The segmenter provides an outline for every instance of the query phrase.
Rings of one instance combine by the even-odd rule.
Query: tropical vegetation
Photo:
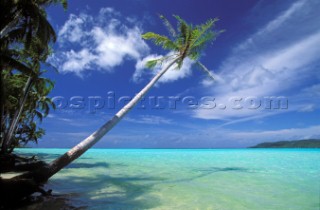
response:
[[[0,72],[1,99],[0,110],[0,143],[1,147],[0,154],[4,154],[11,153],[15,147],[30,141],[36,141],[45,133],[43,129],[38,126],[44,117],[48,115],[49,110],[55,106],[47,96],[53,88],[53,82],[48,79],[43,77],[44,71],[42,67],[48,57],[51,53],[50,45],[56,41],[56,35],[53,28],[47,19],[45,10],[49,5],[61,3],[66,9],[67,4],[66,0],[9,0],[0,2],[0,7],[3,12],[0,13]]]
[[[28,158],[18,156],[12,153],[14,149],[19,146],[24,145],[31,141],[37,142],[45,133],[45,130],[39,127],[39,123],[48,115],[49,111],[55,107],[51,100],[48,96],[54,85],[52,81],[44,76],[46,71],[42,68],[51,52],[51,46],[56,40],[56,35],[54,29],[48,21],[46,14],[46,8],[53,4],[62,4],[65,9],[67,5],[66,0],[6,0],[0,2],[1,13],[0,14],[0,124],[0,173],[7,171],[29,171],[44,165],[44,162]],[[16,204],[18,200],[30,195],[35,192],[40,192],[43,194],[48,194],[34,180],[21,178],[4,179],[0,176],[0,209],[7,205]]]
[[[266,142],[260,143],[254,146],[248,148],[320,148],[320,139],[305,139],[303,140],[298,140],[282,141],[270,142]]]

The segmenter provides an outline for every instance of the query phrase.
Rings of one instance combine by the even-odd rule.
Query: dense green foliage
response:
[[[54,108],[54,105],[48,97],[48,95],[53,88],[53,82],[43,77],[44,70],[40,70],[51,52],[50,45],[56,41],[56,35],[54,30],[48,21],[46,15],[45,7],[55,4],[62,4],[65,9],[67,5],[66,0],[5,0],[7,1],[0,1],[1,14],[0,12],[0,77],[1,95],[0,112],[1,116],[0,133],[0,137],[1,153],[11,152],[16,146],[32,141],[37,141],[44,134],[44,130],[38,126],[39,122],[49,113],[50,108]]]
[[[269,142],[261,143],[255,146],[249,148],[320,148],[320,139],[309,139],[307,140],[297,140],[287,141]]]

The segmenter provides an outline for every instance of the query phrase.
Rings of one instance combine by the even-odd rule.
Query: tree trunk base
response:
[[[30,179],[25,179],[15,178],[16,177],[9,179],[4,179],[0,178],[0,207],[5,208],[5,207],[9,207],[16,204],[21,202],[26,199],[30,196],[35,193],[40,193],[44,196],[52,195],[51,194],[52,190],[46,191],[44,190],[41,185],[35,182],[34,180]]]
[[[11,207],[21,203],[30,197],[33,193],[39,193],[44,196],[51,195],[51,190],[47,191],[43,190],[43,184],[47,181],[48,177],[45,172],[48,166],[48,164],[42,161],[39,161],[34,158],[25,158],[10,154],[11,155],[0,155],[0,174],[6,172],[26,172],[22,174],[9,179],[5,179],[0,177],[0,209],[5,208],[11,208]]]

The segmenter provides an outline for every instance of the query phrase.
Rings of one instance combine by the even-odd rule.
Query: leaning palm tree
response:
[[[218,19],[210,19],[204,24],[195,26],[186,23],[183,19],[178,16],[174,16],[178,22],[178,31],[176,31],[165,17],[161,16],[160,17],[169,30],[171,38],[151,32],[142,35],[142,38],[148,40],[153,40],[155,44],[163,47],[163,48],[172,52],[170,56],[165,56],[165,57],[147,62],[147,67],[154,67],[159,64],[167,64],[162,70],[158,72],[154,78],[127,104],[122,109],[116,113],[112,119],[107,122],[101,127],[81,142],[64,154],[50,163],[47,167],[31,174],[26,174],[27,177],[33,176],[31,177],[39,182],[43,182],[50,178],[53,175],[69,164],[74,160],[79,157],[96,143],[121,120],[138,102],[170,68],[174,67],[178,69],[183,65],[183,62],[187,57],[197,62],[203,49],[209,42],[214,40],[221,31],[214,31],[213,26]],[[210,72],[205,68],[203,69],[211,76]]]

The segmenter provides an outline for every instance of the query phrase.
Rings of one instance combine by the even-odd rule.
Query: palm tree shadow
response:
[[[107,174],[99,174],[91,173],[90,176],[78,176],[74,175],[70,176],[67,175],[53,178],[55,179],[49,181],[49,185],[55,192],[55,187],[59,185],[66,189],[61,191],[70,193],[59,194],[55,193],[52,197],[38,199],[36,205],[36,209],[43,209],[47,210],[49,205],[54,209],[86,209],[90,208],[103,209],[110,209],[114,210],[121,209],[148,209],[155,208],[161,205],[161,200],[149,193],[153,191],[154,184],[161,184],[190,182],[204,177],[213,175],[216,173],[224,172],[229,173],[246,173],[251,172],[247,169],[238,167],[204,167],[206,168],[191,169],[192,174],[189,178],[171,179],[153,176],[125,176],[119,175],[115,176],[111,176]],[[105,162],[87,163],[79,161],[76,161],[63,170],[70,169],[75,170],[81,168],[86,168],[90,171],[100,167],[110,170],[110,165]],[[120,164],[118,165],[111,165],[116,167],[127,166]]]
[[[78,193],[71,193],[64,196],[69,197],[69,203],[75,204],[74,208],[86,209],[88,207],[94,207],[98,209],[147,209],[154,208],[160,205],[160,200],[156,197],[147,194],[152,191],[153,183],[163,181],[161,178],[149,177],[136,177],[112,176],[101,174],[90,178],[86,177],[70,176],[64,178],[54,179],[55,184],[67,182],[69,186],[76,186],[75,191]]]
[[[208,172],[210,174],[218,172],[251,172],[247,169],[242,167],[209,167],[211,168],[207,168],[197,169],[197,171],[204,172]]]
[[[40,160],[52,160],[57,158],[61,156],[64,153],[50,153],[40,152],[36,153],[26,152],[22,152],[18,151],[17,154],[23,156],[28,157],[32,157],[34,156]],[[86,159],[94,159],[87,156],[84,156],[80,158],[83,160]]]
[[[111,176],[103,174],[96,175],[90,178],[86,177],[71,176],[55,179],[55,183],[67,183],[71,186],[77,186],[76,193],[71,193],[63,196],[69,197],[71,203],[78,204],[73,208],[85,209],[89,207],[96,206],[101,209],[148,209],[157,207],[161,205],[160,199],[154,196],[148,195],[153,189],[154,184],[164,183],[162,184],[188,182],[218,173],[222,172],[233,173],[246,173],[251,172],[247,169],[238,167],[212,167],[208,168],[203,168],[192,170],[195,174],[189,178],[179,179],[167,179],[159,177],[152,177],[132,176],[128,177],[122,176]],[[78,163],[78,166],[89,166],[88,169],[105,165],[107,163],[88,164]],[[75,163],[71,168],[77,168]],[[110,191],[107,189],[118,189]]]
[[[81,162],[74,162],[69,165],[65,167],[70,169],[85,168],[94,168],[99,167],[108,168],[111,166],[108,163],[104,162],[87,163]]]
[[[213,175],[216,173],[223,172],[230,172],[251,173],[248,169],[240,167],[211,167],[209,168],[203,168],[192,170],[191,172],[195,174],[189,178],[185,178],[172,180],[165,181],[164,183],[175,183],[188,182],[196,180],[202,178]]]

